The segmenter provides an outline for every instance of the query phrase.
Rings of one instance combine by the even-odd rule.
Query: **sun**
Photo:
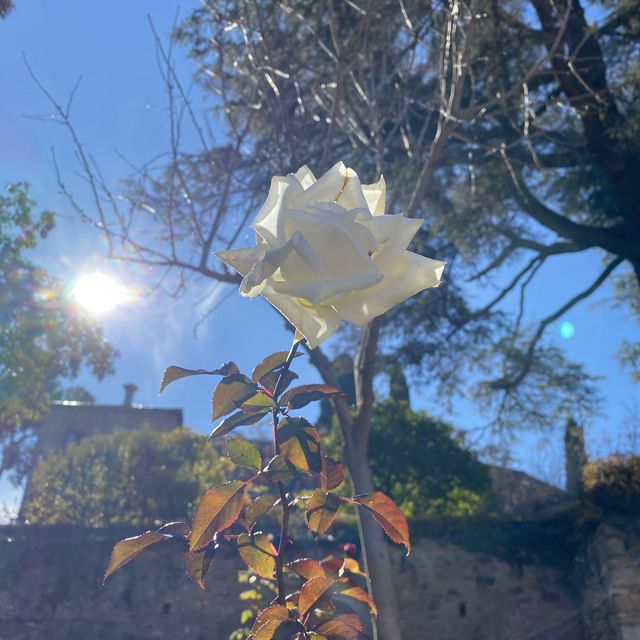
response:
[[[101,272],[96,272],[81,276],[72,289],[72,295],[80,306],[94,315],[102,315],[111,311],[120,305],[132,301],[134,297],[132,291],[124,287],[112,278]]]

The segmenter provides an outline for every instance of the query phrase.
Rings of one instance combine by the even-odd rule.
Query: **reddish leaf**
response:
[[[293,619],[281,620],[270,620],[260,627],[250,636],[251,640],[295,640],[300,637],[298,634],[305,632],[305,627],[299,622]]]
[[[276,430],[276,438],[282,455],[301,471],[306,472],[310,471],[319,473],[322,469],[322,462],[320,450],[320,438],[317,432],[311,424],[303,418],[284,418]]]
[[[213,430],[208,437],[210,439],[226,435],[228,434],[240,426],[245,426],[255,424],[261,420],[269,412],[267,411],[260,413],[251,414],[240,411],[222,420]]]
[[[116,544],[113,548],[108,566],[103,577],[103,583],[112,574],[138,555],[142,551],[146,548],[155,543],[169,539],[169,537],[152,531],[148,531],[140,535],[122,540]]]
[[[331,527],[335,520],[341,503],[340,498],[334,494],[325,492],[322,488],[317,488],[313,492],[307,503],[307,507],[306,511],[309,529],[317,533],[324,533]]]
[[[255,368],[252,373],[252,380],[257,383],[261,381],[263,377],[274,370],[282,367],[286,361],[289,353],[288,350],[274,353],[267,357],[259,364]],[[300,355],[302,354],[296,354],[296,357]]]
[[[344,560],[333,556],[329,556],[321,561],[321,565],[326,575],[332,577],[338,577],[344,565]]]
[[[280,402],[281,405],[286,405],[291,409],[298,409],[303,407],[311,402],[330,397],[345,396],[343,392],[336,388],[325,384],[309,384],[293,388],[285,393]]]
[[[171,383],[179,379],[190,376],[199,375],[221,375],[226,376],[239,373],[239,370],[236,364],[232,362],[227,362],[217,369],[209,371],[202,369],[193,370],[174,365],[169,366],[165,369],[160,388],[160,394]]]
[[[258,387],[248,378],[244,374],[237,374],[226,376],[219,382],[214,391],[212,401],[212,421],[229,413],[236,409],[251,397],[258,391]]]
[[[260,612],[257,616],[251,631],[251,636],[262,626],[267,622],[271,620],[285,620],[289,619],[289,611],[286,606],[280,605],[271,605]]]
[[[251,527],[259,518],[267,513],[275,504],[275,503],[279,498],[272,494],[266,494],[258,497],[245,507],[244,517],[247,527]]]
[[[319,576],[309,580],[303,584],[300,593],[298,604],[298,608],[301,618],[310,610],[314,609],[322,598],[328,591],[334,583],[334,580],[325,576]]]
[[[194,518],[190,542],[190,552],[201,549],[211,541],[216,533],[222,531],[232,525],[238,517],[243,505],[244,491],[244,481],[233,481],[228,483],[211,488],[204,494],[199,504]]]
[[[357,613],[360,608],[355,604],[364,604],[374,616],[377,616],[377,608],[374,602],[367,592],[360,587],[350,584],[348,580],[344,578],[344,581],[337,582],[332,589],[332,596],[334,601],[338,602],[342,602]]]
[[[265,533],[258,533],[252,534],[242,533],[237,540],[240,556],[250,569],[263,578],[273,579],[276,565],[275,559],[277,552],[275,548]]]
[[[248,441],[241,438],[227,440],[227,445],[230,459],[234,464],[258,470],[262,467],[262,462],[260,454],[255,446]]]
[[[172,536],[172,537],[183,538],[188,536],[190,532],[190,528],[188,524],[184,522],[172,522],[164,525],[157,529],[155,533]]]
[[[317,577],[326,577],[326,574],[321,565],[318,561],[308,558],[302,558],[291,562],[285,565],[287,570],[307,580]]]
[[[388,536],[396,543],[405,545],[407,549],[407,555],[410,551],[410,540],[408,524],[405,516],[393,500],[381,492],[375,492],[370,494],[347,499],[347,501],[354,502],[363,506],[370,510],[376,520],[382,527]]]
[[[186,552],[182,554],[183,565],[187,574],[196,584],[200,589],[205,590],[205,586],[204,579],[210,568],[214,557],[207,551],[200,551],[202,552],[194,553]]]
[[[336,617],[318,626],[315,630],[319,633],[326,636],[329,640],[368,640],[372,637],[364,631],[364,627],[358,616],[354,614],[345,614]]]
[[[322,456],[322,463],[321,480],[322,486],[325,491],[329,491],[338,487],[344,480],[344,465],[326,456]]]
[[[280,380],[281,376],[279,371],[274,371],[270,372],[261,378],[260,385],[273,394],[275,391],[275,387],[280,379],[279,393],[281,393],[288,388],[288,387],[294,380],[298,379],[298,375],[291,370],[287,369],[282,375],[282,379]]]

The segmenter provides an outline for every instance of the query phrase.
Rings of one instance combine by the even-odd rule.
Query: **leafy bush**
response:
[[[407,402],[389,399],[375,406],[370,441],[370,461],[375,487],[389,494],[408,517],[445,516],[462,516],[474,514],[481,510],[490,495],[490,479],[487,467],[477,460],[451,426],[430,416],[425,412],[413,412]],[[339,437],[337,425],[331,434],[332,445],[336,450]]]
[[[632,455],[626,456],[614,455],[605,459],[593,461],[586,465],[583,471],[583,480],[584,496],[603,510],[604,515],[613,515],[636,514],[640,513],[640,455]]]
[[[138,524],[158,523],[187,518],[193,514],[193,506],[198,497],[212,485],[224,482],[233,467],[229,461],[221,457],[204,437],[193,433],[184,428],[178,428],[168,432],[160,432],[148,428],[133,432],[117,431],[108,435],[97,435],[68,446],[65,451],[52,453],[36,467],[33,473],[31,495],[25,511],[26,518],[32,523],[53,524],[70,523],[91,526],[102,526],[119,523]]]

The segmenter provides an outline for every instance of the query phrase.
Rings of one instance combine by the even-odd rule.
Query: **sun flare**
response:
[[[87,311],[95,315],[104,315],[117,307],[135,299],[132,291],[124,287],[112,278],[99,272],[82,275],[73,287],[72,294],[79,305]]]

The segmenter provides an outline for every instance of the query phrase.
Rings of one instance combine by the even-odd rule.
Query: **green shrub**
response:
[[[80,524],[90,526],[104,526],[117,523],[144,524],[160,523],[186,518],[192,515],[194,504],[202,493],[212,485],[226,481],[232,466],[227,459],[220,457],[205,437],[195,434],[184,428],[178,428],[168,432],[159,432],[148,428],[133,432],[117,431],[108,435],[97,435],[68,446],[66,450],[52,453],[35,468],[32,476],[31,495],[25,511],[26,519],[32,523],[51,524]]]
[[[614,455],[605,459],[593,461],[586,465],[583,471],[583,486],[585,498],[600,507],[605,515],[618,515],[633,514],[638,515],[640,511],[640,455],[632,455],[626,456]]]
[[[462,516],[474,514],[481,510],[490,494],[490,479],[487,467],[477,460],[451,426],[430,416],[425,412],[413,412],[407,402],[389,399],[375,406],[369,447],[370,463],[376,488],[389,494],[408,517],[447,516]],[[338,427],[334,426],[330,439],[335,451],[339,445]]]

